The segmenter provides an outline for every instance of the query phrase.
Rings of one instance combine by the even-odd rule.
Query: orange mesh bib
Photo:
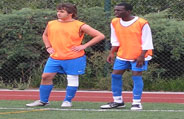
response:
[[[142,30],[143,26],[148,22],[145,20],[140,18],[134,22],[134,23],[129,26],[126,27],[121,25],[120,22],[120,18],[115,18],[112,20],[112,24],[115,30],[116,35],[118,40],[120,44],[120,46],[117,53],[117,56],[121,58],[129,60],[133,60],[137,59],[140,55],[142,51],[142,39],[141,41],[142,34]],[[148,55],[152,55],[152,50],[148,50],[145,56],[146,58]]]
[[[81,45],[84,35],[83,33],[80,37],[80,29],[81,27],[84,23],[77,20],[70,22],[64,23],[60,22],[57,20],[53,20],[48,23],[48,39],[50,42],[55,52],[51,55],[50,55],[53,59],[57,59],[62,60],[71,59],[83,56],[84,54],[84,50],[83,50],[79,52],[75,52],[71,51],[71,48],[75,46]]]

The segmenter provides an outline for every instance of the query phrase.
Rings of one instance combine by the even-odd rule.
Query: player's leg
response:
[[[123,74],[126,70],[127,69],[129,68],[129,63],[128,65],[126,61],[121,61],[123,60],[116,59],[114,64],[113,71],[111,77],[111,86],[113,97],[114,102],[113,100],[113,102],[109,103],[106,105],[102,105],[101,108],[104,109],[116,108],[120,108],[125,107],[125,106],[122,95],[123,79],[122,81],[123,77],[122,74],[123,76]]]
[[[63,68],[63,69],[67,75],[67,80],[68,84],[67,82],[66,94],[65,98],[61,106],[62,107],[70,107],[72,106],[72,102],[71,104],[73,98],[74,98],[76,93],[78,89],[79,83],[79,75],[83,74],[85,73],[86,63],[86,56],[84,56],[74,59],[64,61],[62,66]]]
[[[42,76],[41,84],[39,89],[40,95],[40,100],[38,100],[32,103],[27,104],[25,105],[31,107],[38,106],[44,106],[49,105],[49,97],[52,90],[53,86],[52,80],[56,74],[57,73],[43,73]]]
[[[141,76],[142,72],[139,72],[133,71],[133,77],[132,75],[133,85],[133,100],[131,110],[141,110],[142,109],[141,100],[143,88],[144,84],[142,78],[142,74]],[[135,74],[139,74],[140,75],[135,75]]]
[[[142,78],[142,71],[143,71],[147,70],[148,62],[146,61],[142,67],[136,67],[136,62],[132,62],[131,64],[132,68],[132,78],[134,86],[133,87],[133,100],[131,110],[141,110],[142,108],[141,101],[142,95],[144,84]]]
[[[113,70],[112,74],[111,75],[111,88],[113,96],[114,102],[121,103],[123,102],[122,93],[123,79],[122,81],[123,77],[122,74],[126,71],[124,70]]]
[[[57,60],[55,60],[51,58],[49,58],[45,66],[44,71],[42,75],[42,77],[41,84],[39,89],[40,93],[40,100],[38,100],[32,103],[26,104],[26,106],[31,106],[29,107],[36,106],[45,106],[49,104],[49,97],[53,87],[53,81],[52,81],[54,77],[60,69],[61,69],[59,63],[61,63]]]
[[[57,73],[43,73],[42,76],[41,84],[39,89],[40,93],[40,101],[46,103],[49,101],[49,97],[53,87],[53,79],[56,74]]]
[[[72,102],[71,104],[73,98],[74,98],[78,88],[79,84],[79,76],[77,75],[67,75],[67,82],[66,95],[64,100],[61,106],[62,107],[71,107],[72,106]]]

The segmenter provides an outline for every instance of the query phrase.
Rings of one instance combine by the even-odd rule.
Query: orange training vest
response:
[[[84,26],[84,23],[77,20],[75,20],[71,22],[67,22],[63,23],[64,22],[60,22],[57,20],[53,20],[48,23],[48,39],[50,42],[55,52],[49,56],[52,57],[54,59],[61,60],[72,59],[80,57],[84,55],[84,50],[83,50],[79,52],[75,52],[71,51],[71,49],[72,47],[81,45],[84,36],[84,32],[81,36],[80,33],[80,29],[83,24]]]
[[[134,23],[129,26],[126,27],[121,25],[120,22],[120,18],[115,18],[112,20],[112,24],[115,30],[115,33],[120,44],[117,54],[118,57],[129,60],[133,60],[137,59],[140,55],[142,51],[142,42],[141,38],[142,34],[142,30],[143,26],[147,23],[147,21],[141,18],[137,18],[139,19],[134,22]],[[152,50],[148,50],[145,56],[146,58],[149,54],[151,57],[152,53]]]

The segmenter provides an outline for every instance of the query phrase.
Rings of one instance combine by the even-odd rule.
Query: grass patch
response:
[[[99,107],[101,107],[99,106],[106,103],[79,102],[73,102],[73,107],[71,108],[62,108],[60,107],[61,103],[61,101],[52,101],[50,106],[45,107],[41,107],[31,108],[25,107],[25,104],[31,102],[29,101],[9,101],[1,100],[0,103],[1,104],[0,108],[0,118],[3,119],[73,119],[124,119],[183,119],[184,115],[183,105],[179,104],[158,103],[143,103],[144,110],[142,111],[130,111],[130,108],[131,104],[130,103],[126,103],[126,108],[122,109],[101,110]]]

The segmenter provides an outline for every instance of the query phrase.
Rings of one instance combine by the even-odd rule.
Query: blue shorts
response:
[[[131,61],[127,61],[121,60],[116,58],[113,68],[115,70],[120,70],[131,69],[133,71],[146,71],[148,66],[148,61],[145,61],[144,65],[141,67],[136,67],[136,64],[138,63]]]
[[[78,75],[83,74],[85,73],[86,63],[86,57],[85,55],[83,56],[78,58],[67,60],[56,60],[50,57],[48,59],[44,68],[44,73],[59,73],[71,75]]]

